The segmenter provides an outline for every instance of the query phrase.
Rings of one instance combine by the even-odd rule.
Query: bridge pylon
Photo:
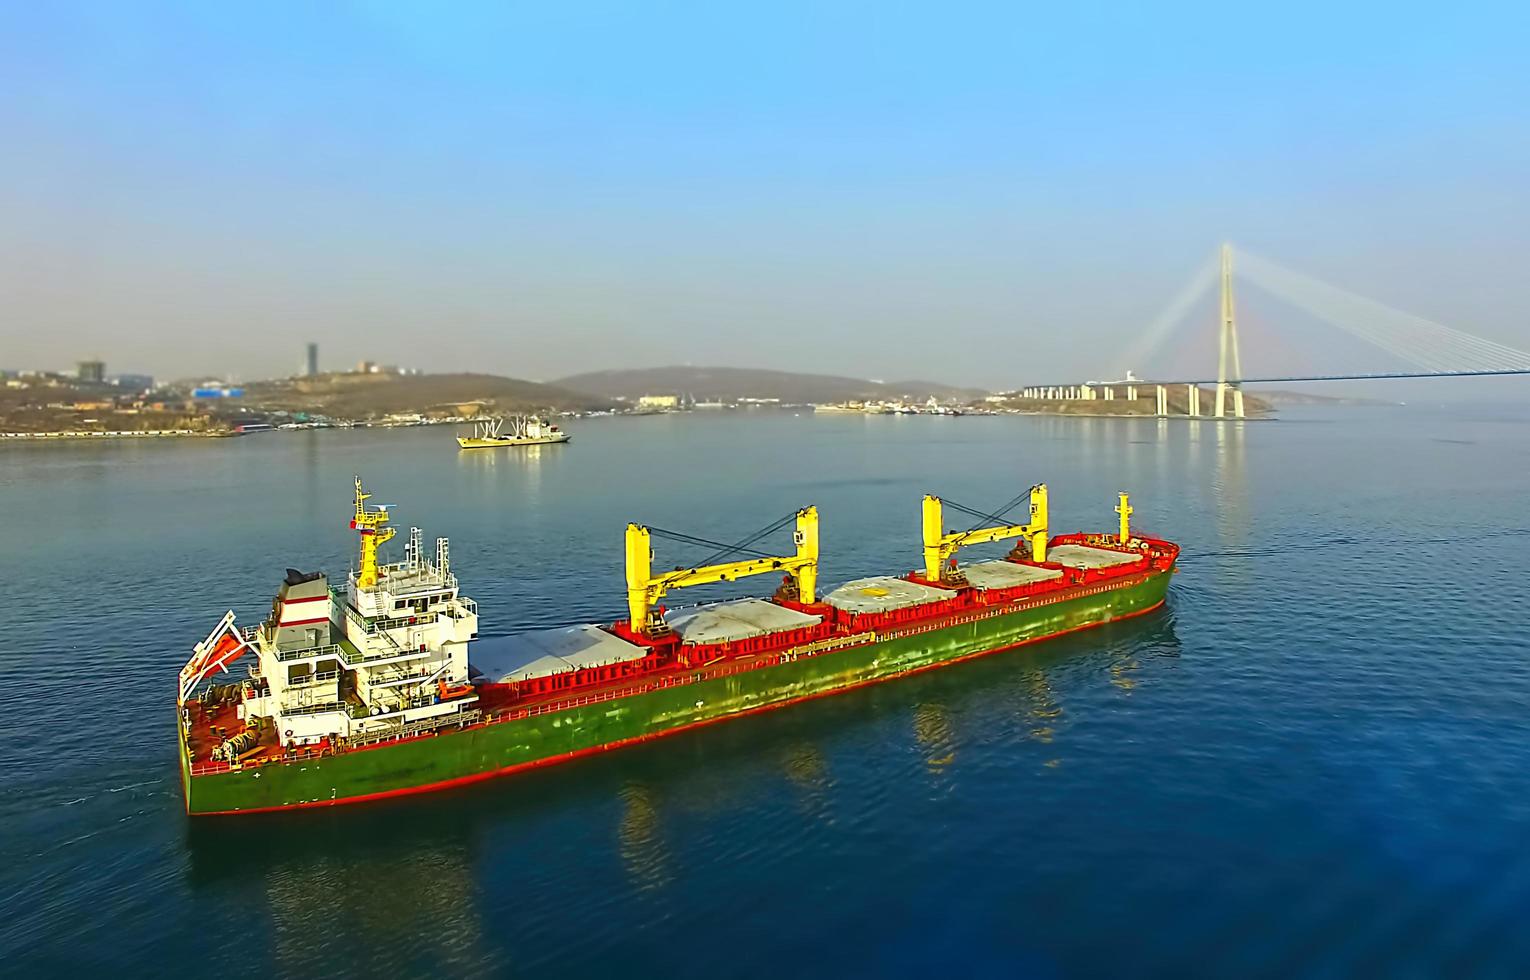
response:
[[[1243,393],[1241,385],[1242,376],[1238,345],[1232,277],[1233,273],[1232,249],[1230,243],[1221,245],[1221,304],[1220,308],[1218,380],[1215,403],[1215,418],[1226,418],[1227,396],[1231,391],[1234,417],[1241,419],[1245,417]]]

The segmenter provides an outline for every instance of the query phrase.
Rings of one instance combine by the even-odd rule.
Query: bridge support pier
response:
[[[1187,415],[1191,417],[1199,417],[1201,414],[1200,401],[1200,390],[1198,386],[1194,384],[1187,384]]]
[[[1245,408],[1241,385],[1236,385],[1221,381],[1217,386],[1215,418],[1226,418],[1226,405],[1228,392],[1232,394],[1232,401],[1233,417],[1237,419],[1245,418]]]
[[[1159,384],[1156,388],[1156,414],[1160,417],[1166,417],[1168,413],[1167,394],[1167,389]]]

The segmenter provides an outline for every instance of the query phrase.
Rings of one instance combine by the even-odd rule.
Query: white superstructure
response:
[[[278,743],[291,748],[328,739],[352,742],[424,732],[446,724],[464,724],[476,719],[477,698],[469,682],[467,648],[479,629],[476,603],[460,594],[457,580],[450,570],[447,540],[438,538],[433,561],[422,552],[420,528],[411,529],[403,561],[384,565],[376,561],[377,545],[391,536],[385,511],[365,511],[358,484],[358,529],[363,537],[361,568],[349,574],[344,589],[332,589],[324,575],[289,570],[267,621],[243,635],[258,657],[244,683],[238,716],[251,728],[274,729]]]

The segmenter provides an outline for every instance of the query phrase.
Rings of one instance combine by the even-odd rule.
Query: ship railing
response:
[[[414,737],[432,732],[448,726],[459,725],[465,727],[476,723],[482,718],[482,712],[475,708],[435,718],[424,719],[406,724],[398,728],[364,734],[351,737],[346,744],[351,748],[359,748],[387,741]]]
[[[307,686],[337,680],[341,673],[337,670],[308,673],[288,680],[285,686],[292,687]]]
[[[430,656],[439,652],[428,649],[422,651],[407,649],[393,642],[393,649],[374,653],[364,653],[359,651],[354,655],[345,652],[341,658],[347,667],[362,666],[376,662],[400,658]]]
[[[214,759],[190,763],[191,776],[203,776],[299,760],[335,755],[338,747],[326,740],[318,745],[306,745],[290,748],[281,756],[258,757],[238,762]],[[442,727],[459,724],[465,727],[477,723],[482,713],[476,709],[438,719],[428,719],[407,726],[407,730],[396,730],[353,739],[339,747],[340,751],[398,738],[413,737],[429,734]]]
[[[317,704],[283,709],[282,714],[287,716],[317,714],[340,711],[344,709],[344,705],[339,700]]]
[[[331,656],[344,660],[344,649],[338,644],[328,644],[322,646],[290,650],[277,650],[276,657],[279,662],[285,662],[320,657]]]
[[[347,615],[361,630],[369,635],[383,633],[387,631],[412,625],[427,625],[435,617],[397,617],[370,619],[365,617],[347,603],[343,603]]]

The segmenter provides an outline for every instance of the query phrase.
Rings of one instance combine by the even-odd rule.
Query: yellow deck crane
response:
[[[760,556],[744,560],[679,569],[657,575],[652,574],[652,529],[629,522],[626,532],[626,570],[630,623],[635,634],[648,635],[662,631],[663,625],[656,607],[668,590],[736,579],[779,571],[791,576],[795,583],[799,601],[809,603],[815,602],[819,554],[818,515],[814,506],[795,512],[795,555],[782,557]],[[741,549],[740,545],[727,550]]]
[[[948,566],[962,546],[1016,538],[1025,539],[1017,549],[1029,544],[1029,559],[1039,562],[1045,561],[1048,536],[1048,498],[1046,484],[1038,484],[992,516],[955,505],[956,509],[991,520],[1001,520],[1005,512],[1028,496],[1030,504],[1030,520],[1023,524],[1002,524],[949,533],[944,532],[942,498],[927,494],[923,501],[923,548],[925,580],[936,584],[950,578]]]

